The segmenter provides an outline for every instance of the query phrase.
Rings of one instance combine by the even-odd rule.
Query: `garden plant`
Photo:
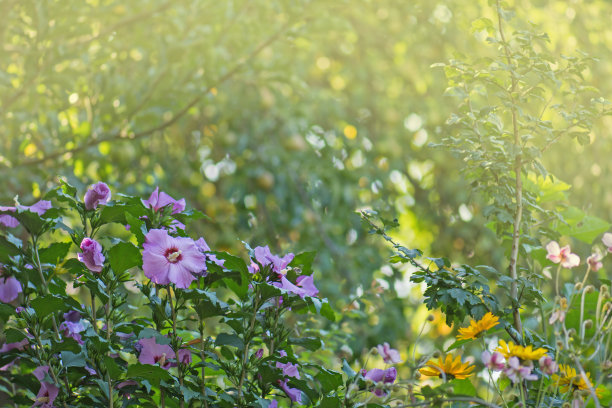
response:
[[[18,199],[0,208],[0,320],[3,344],[0,350],[0,388],[9,406],[72,407],[348,407],[612,407],[612,301],[608,254],[612,252],[612,229],[608,222],[571,205],[570,186],[545,169],[544,158],[551,147],[567,137],[587,146],[595,122],[612,112],[610,105],[582,75],[595,60],[585,55],[558,56],[548,52],[548,38],[536,25],[517,19],[502,1],[489,1],[495,18],[480,18],[472,23],[473,33],[487,40],[491,56],[476,58],[461,57],[431,67],[443,70],[448,82],[446,96],[454,99],[457,108],[446,123],[444,139],[429,149],[456,157],[487,222],[496,246],[507,255],[503,268],[475,263],[459,263],[447,257],[435,257],[404,243],[396,231],[400,224],[372,208],[359,210],[363,230],[369,232],[372,245],[383,244],[393,270],[405,272],[423,293],[417,300],[428,308],[417,335],[403,348],[381,336],[375,346],[356,353],[347,346],[354,334],[345,326],[364,322],[345,318],[365,306],[382,315],[387,288],[376,286],[352,298],[346,307],[336,310],[334,300],[322,298],[319,288],[328,277],[316,269],[316,252],[274,253],[267,242],[241,242],[242,256],[220,249],[207,237],[193,236],[191,226],[210,218],[157,187],[142,197],[124,194],[101,180],[80,190],[61,178],[38,202],[23,203]],[[436,325],[450,328],[445,339],[434,346],[422,334]]]

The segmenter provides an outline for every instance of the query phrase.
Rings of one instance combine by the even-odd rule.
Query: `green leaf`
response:
[[[472,396],[477,396],[477,392],[476,389],[470,380],[466,378],[467,379],[454,379],[449,382],[452,386],[454,390],[453,394]]]
[[[72,242],[56,242],[45,248],[39,249],[39,254],[41,263],[50,263],[54,264],[59,263],[65,258],[69,250],[72,245]]]
[[[85,352],[75,353],[68,351],[61,351],[60,356],[63,366],[68,367],[86,367],[86,357],[84,353]]]
[[[152,365],[136,363],[128,366],[127,376],[131,378],[140,378],[145,379],[156,385],[158,385],[160,381],[170,381],[172,378],[168,372],[168,371],[156,365]]]
[[[61,311],[65,309],[65,303],[64,299],[58,296],[52,295],[44,295],[36,298],[31,301],[31,307],[35,310],[36,314],[39,318],[43,318],[47,316],[52,313]]]
[[[558,232],[563,235],[570,236],[590,244],[601,234],[610,229],[611,224],[600,218],[592,216],[585,216],[581,219],[579,221],[571,220],[571,222],[563,216],[570,225],[560,225],[558,228]]]
[[[122,370],[114,359],[108,356],[104,356],[103,359],[104,363],[104,367],[107,371],[111,378],[111,379],[116,380],[121,378],[122,374]]]
[[[457,340],[452,344],[450,345],[446,351],[447,352],[451,351],[473,340],[469,339],[467,340]]]
[[[322,370],[314,377],[321,385],[324,392],[328,393],[335,390],[340,387],[343,383],[343,379],[341,374],[337,372],[323,368],[320,369]]]
[[[132,244],[127,242],[120,242],[111,248],[108,252],[110,265],[117,275],[133,267],[140,266],[142,262],[142,258],[140,250]]]
[[[301,275],[308,275],[312,274],[312,265],[316,256],[316,251],[311,251],[309,252],[303,252],[295,256],[290,265],[292,267],[301,267]]]
[[[234,334],[221,333],[216,337],[215,344],[217,346],[222,346],[227,345],[238,348],[241,351],[244,347],[244,343],[242,339],[238,336]]]
[[[312,351],[316,351],[322,347],[322,340],[318,337],[300,337],[298,338],[292,337],[287,340],[291,344],[298,345]]]

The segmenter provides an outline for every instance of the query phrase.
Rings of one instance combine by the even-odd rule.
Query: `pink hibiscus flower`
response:
[[[198,248],[193,240],[189,238],[170,236],[166,230],[160,229],[152,229],[146,234],[143,255],[143,270],[146,276],[155,283],[163,285],[171,283],[175,284],[178,288],[187,289],[195,279],[194,273],[199,273],[205,269],[206,258]]]

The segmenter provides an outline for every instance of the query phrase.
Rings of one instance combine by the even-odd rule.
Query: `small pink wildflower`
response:
[[[562,248],[560,248],[559,244],[555,241],[551,241],[546,247],[548,253],[546,258],[555,263],[560,263],[562,267],[570,269],[579,265],[580,259],[577,255],[572,253],[569,245],[567,245]]]

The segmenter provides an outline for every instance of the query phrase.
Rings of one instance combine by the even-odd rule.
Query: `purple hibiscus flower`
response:
[[[33,405],[33,407],[39,406],[43,408],[53,408],[53,404],[59,392],[59,388],[55,384],[43,381],[49,370],[49,366],[40,366],[33,371],[34,376],[40,381],[41,387],[36,397],[36,401]]]
[[[3,270],[0,267],[0,301],[5,303],[9,303],[15,300],[22,291],[22,287],[20,283],[14,276],[10,276],[4,277],[2,275]]]
[[[307,275],[299,276],[296,281],[297,286],[292,283],[282,274],[280,282],[273,282],[272,284],[277,287],[285,290],[291,293],[293,293],[303,298],[306,296],[312,297],[317,295],[319,291],[314,284],[313,277]]]
[[[98,182],[90,187],[87,191],[84,197],[85,208],[88,210],[92,210],[96,209],[98,205],[105,204],[109,201],[111,197],[111,193],[108,185],[103,182]]]
[[[6,211],[15,212],[17,209],[28,210],[41,216],[49,209],[52,208],[51,202],[46,200],[41,200],[36,203],[30,206],[26,206],[20,205],[13,207],[0,206],[0,211]],[[0,215],[0,224],[10,228],[18,227],[19,223],[17,219],[7,214],[2,214],[4,215]]]
[[[176,354],[169,345],[157,344],[155,337],[140,339],[138,343],[140,350],[139,358],[138,359],[141,364],[155,365],[159,363],[160,366],[165,369],[172,367],[172,363],[168,360],[175,358]]]
[[[300,379],[300,375],[298,369],[298,365],[297,365],[290,363],[283,363],[277,362],[276,364],[276,368],[278,368],[282,369],[283,373],[283,375]]]
[[[263,247],[259,246],[254,249],[255,260],[263,267],[270,266],[271,270],[278,274],[282,274],[283,270],[287,268],[287,267],[294,258],[294,253],[289,253],[282,258],[276,255],[272,254],[268,246]],[[250,266],[253,268],[252,273],[258,272],[259,269],[256,264]]]
[[[153,229],[148,232],[145,238],[143,257],[143,268],[145,275],[155,283],[165,285],[173,282],[178,288],[187,289],[195,278],[193,274],[201,272],[205,267],[206,258],[200,251],[193,240],[189,238],[169,236],[167,230],[159,229]]]
[[[84,238],[79,246],[83,253],[78,254],[78,260],[86,265],[88,269],[94,272],[101,272],[105,258],[102,252],[102,246],[96,241],[90,238]]]
[[[279,387],[284,391],[291,400],[291,401],[300,403],[301,405],[301,392],[299,389],[290,387],[288,385],[288,379],[283,380],[285,381],[278,380]]]
[[[86,329],[85,325],[82,322],[80,312],[73,310],[63,314],[65,320],[60,324],[59,329],[63,331],[64,336],[72,338],[80,344],[84,344],[83,343],[80,333]]]
[[[165,207],[171,204],[173,209],[172,214],[180,213],[185,210],[186,204],[185,199],[176,200],[164,192],[159,192],[159,186],[155,189],[147,200],[142,200],[145,207],[153,209],[156,212]]]

